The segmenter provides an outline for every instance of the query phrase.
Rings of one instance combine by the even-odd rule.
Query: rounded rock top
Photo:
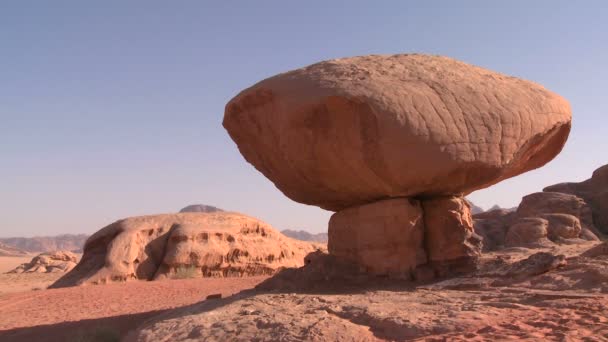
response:
[[[392,197],[424,197],[467,194],[544,165],[559,153],[567,140],[571,124],[571,110],[567,101],[538,84],[487,70],[446,57],[414,54],[374,55],[330,60],[268,78],[241,92],[226,105],[223,124],[244,157],[291,199],[333,211]]]

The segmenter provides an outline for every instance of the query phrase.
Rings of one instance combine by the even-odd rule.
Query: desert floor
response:
[[[207,340],[212,341],[251,341],[262,337],[266,340],[319,341],[366,341],[389,340],[450,341],[608,341],[608,253],[592,257],[579,257],[580,253],[591,248],[594,244],[564,245],[546,250],[545,257],[533,262],[526,259],[539,250],[515,250],[485,254],[480,270],[474,274],[422,284],[410,283],[367,286],[346,292],[331,280],[327,291],[305,291],[280,289],[252,290],[267,277],[186,279],[146,282],[142,281],[33,291],[34,284],[53,279],[41,279],[39,274],[1,275],[4,292],[0,293],[0,341],[118,341],[122,338],[142,342]],[[220,293],[224,299],[206,299],[209,295]],[[23,260],[8,260],[16,266]],[[15,283],[7,290],[11,278]],[[270,283],[281,277],[272,277]]]
[[[137,281],[127,283],[77,287],[0,294],[0,341],[94,341],[98,340],[113,341],[112,336],[121,336],[146,320],[169,309],[186,306],[205,300],[208,295],[220,293],[225,297],[254,286],[266,278],[253,276],[252,278],[168,280],[151,282]],[[30,275],[17,275],[25,278]],[[27,278],[21,282],[27,283]]]
[[[28,291],[44,290],[62,276],[64,273],[39,273],[17,274],[7,274],[7,272],[24,263],[28,263],[36,255],[34,254],[24,257],[0,257],[0,296],[9,293]]]

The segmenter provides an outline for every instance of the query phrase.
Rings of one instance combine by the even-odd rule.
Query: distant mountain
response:
[[[225,211],[221,209],[216,207],[207,205],[199,204],[194,204],[185,207],[179,211],[180,213],[193,212],[207,213],[220,212]]]
[[[9,257],[18,256],[26,256],[27,252],[18,249],[4,244],[0,242],[0,256],[11,256]]]
[[[0,243],[13,248],[24,251],[34,253],[38,253],[62,250],[70,251],[79,253],[81,252],[88,237],[88,235],[82,234],[77,235],[69,234],[64,234],[64,235],[40,237],[25,238],[21,237],[13,238],[0,238]]]
[[[281,231],[281,233],[285,235],[294,239],[305,241],[319,242],[326,243],[328,240],[328,233],[322,233],[312,234],[306,231],[300,230],[288,230],[290,229]]]
[[[485,211],[484,209],[476,205],[472,202],[467,199],[467,201],[471,207],[471,214],[473,215],[481,213]]]

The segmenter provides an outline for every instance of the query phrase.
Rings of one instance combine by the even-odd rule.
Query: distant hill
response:
[[[179,211],[180,213],[193,212],[210,213],[217,212],[221,212],[225,211],[221,209],[213,206],[200,204],[192,204],[194,205],[190,205],[183,208]]]
[[[25,238],[21,237],[11,238],[0,238],[0,243],[13,248],[32,253],[38,253],[62,250],[70,251],[79,253],[81,252],[88,237],[88,235],[82,234],[77,235],[69,234],[63,234],[65,235]]]
[[[322,233],[312,234],[306,231],[300,230],[288,230],[290,229],[281,231],[281,233],[285,235],[294,239],[305,241],[319,242],[326,243],[328,240],[328,233]]]
[[[474,204],[474,203],[467,199],[467,201],[471,207],[471,214],[473,215],[481,213],[485,211],[484,209]]]
[[[25,256],[29,253],[26,252],[10,246],[0,243],[0,256]]]

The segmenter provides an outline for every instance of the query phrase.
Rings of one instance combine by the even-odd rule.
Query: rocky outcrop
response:
[[[376,55],[330,60],[268,78],[241,92],[226,105],[223,124],[245,159],[267,177],[287,196],[295,201],[335,211],[329,225],[329,250],[332,255],[356,262],[371,273],[382,275],[413,273],[423,259],[438,273],[443,269],[458,269],[475,263],[481,251],[480,238],[473,232],[470,208],[462,196],[544,165],[561,151],[570,131],[571,111],[567,101],[537,84],[507,76],[444,57],[413,54],[382,56]],[[419,252],[421,230],[424,237],[423,253]]]
[[[457,277],[411,287],[396,285],[395,281],[382,283],[378,278],[345,291],[342,283],[333,278],[325,282],[327,288],[310,290],[305,287],[291,287],[302,284],[317,286],[324,281],[319,276],[315,282],[307,282],[308,278],[299,278],[287,287],[271,278],[255,291],[244,291],[229,298],[205,301],[160,315],[132,331],[125,341],[187,341],[198,340],[221,341],[441,341],[563,341],[602,340],[608,333],[607,317],[608,311],[608,273],[607,254],[580,252],[591,247],[590,243],[571,246],[556,246],[556,251],[542,252],[525,249],[483,255],[482,268],[472,276]],[[313,261],[301,269],[321,266]],[[351,273],[352,269],[347,265],[339,265]],[[330,269],[325,274],[332,275]]]
[[[583,200],[590,208],[593,222],[596,228],[600,230],[602,234],[608,234],[608,164],[594,171],[591,178],[579,183],[562,183],[546,187],[543,192],[555,192],[571,194],[576,196]]]
[[[60,272],[63,273],[68,272],[74,268],[78,261],[78,256],[72,252],[66,251],[56,251],[50,252],[43,253],[35,257],[28,263],[23,264],[7,273],[56,273]]]
[[[304,241],[318,242],[323,243],[327,243],[328,239],[328,233],[318,233],[314,234],[303,230],[292,230],[288,229],[286,230],[282,230],[281,233],[291,238]]]
[[[495,250],[502,247],[546,247],[556,243],[573,243],[579,241],[597,241],[599,233],[594,224],[591,208],[583,199],[571,194],[552,192],[539,192],[525,196],[515,212],[511,212],[504,210],[496,210],[474,215],[475,229],[477,233],[483,237],[486,250]]]
[[[505,236],[505,241],[504,243],[506,247],[527,247],[534,248],[549,247],[551,243],[548,238],[548,221],[542,218],[534,217],[524,217],[517,220],[509,227]]]
[[[52,287],[62,287],[86,284],[96,284],[137,279],[149,280],[179,277],[219,277],[259,275],[269,275],[283,267],[297,267],[303,265],[305,255],[322,246],[289,239],[267,224],[254,218],[234,212],[215,212],[213,213],[185,213],[135,217],[118,221],[100,230],[87,240],[81,262],[70,272],[56,282]]]
[[[484,212],[479,214],[473,215],[474,229],[477,234],[482,237],[483,243],[483,251],[489,251],[496,250],[505,246],[505,238],[508,229],[515,219],[517,213],[504,209],[500,209]]]
[[[180,213],[193,212],[207,213],[220,212],[225,211],[223,210],[213,206],[200,204],[192,204],[194,205],[190,205],[183,208],[179,211]]]
[[[27,252],[33,253],[50,252],[59,250],[72,251],[70,252],[80,253],[88,236],[83,234],[76,235],[70,234],[62,234],[64,235],[25,238],[21,237],[9,238],[0,238],[0,242],[8,246]]]

